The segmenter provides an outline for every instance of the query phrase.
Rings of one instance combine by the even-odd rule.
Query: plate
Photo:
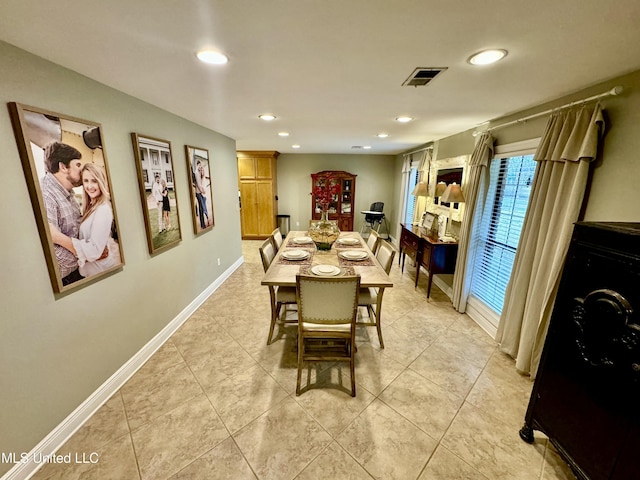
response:
[[[286,259],[287,260],[301,260],[305,259],[309,257],[309,252],[304,250],[287,250],[282,253],[282,257]]]
[[[312,238],[307,236],[302,236],[304,237],[296,237],[292,239],[292,242],[296,244],[305,244],[312,243]]]
[[[368,257],[368,256],[367,252],[360,250],[347,250],[349,251],[340,252],[339,255],[342,258],[349,260],[357,261],[359,260],[363,260]]]
[[[341,271],[341,269],[335,266],[329,265],[317,265],[311,268],[311,272],[317,275],[322,276],[333,276],[338,275]]]
[[[352,238],[347,237],[343,238],[340,238],[336,241],[339,243],[345,245],[354,245],[359,243],[359,240],[355,238]]]

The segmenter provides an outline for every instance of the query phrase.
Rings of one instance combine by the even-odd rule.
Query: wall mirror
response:
[[[466,183],[465,168],[471,156],[467,155],[460,156],[432,161],[429,170],[429,196],[427,200],[427,210],[451,219],[456,222],[462,221],[464,210],[464,203],[459,203],[449,204],[440,202],[439,198],[435,197],[436,193],[436,185],[441,181],[448,185],[453,182],[459,183],[464,194]]]

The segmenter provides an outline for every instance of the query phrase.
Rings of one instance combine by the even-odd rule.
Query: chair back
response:
[[[296,275],[296,293],[298,305],[299,326],[303,329],[303,323],[323,324],[328,325],[347,324],[351,323],[354,329],[357,314],[358,298],[360,286],[360,276],[328,277],[317,277],[306,275]]]
[[[275,257],[275,250],[271,238],[265,240],[259,249],[261,257],[264,270],[266,272]]]
[[[379,243],[377,252],[376,253],[376,258],[382,266],[386,273],[389,274],[396,251],[390,243],[381,239]]]
[[[377,215],[365,214],[365,222],[372,224],[375,222],[379,222],[383,217],[384,216]],[[383,212],[384,204],[383,202],[375,202],[370,205],[369,211],[378,212]]]
[[[283,238],[281,232],[278,227],[272,232],[271,237],[274,245],[275,251],[279,250],[283,242]]]
[[[379,235],[375,230],[371,230],[368,238],[367,239],[367,245],[374,254],[376,253],[377,245],[378,244],[380,239]]]

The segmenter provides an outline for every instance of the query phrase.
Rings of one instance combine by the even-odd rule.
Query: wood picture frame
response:
[[[10,102],[8,107],[49,275],[55,293],[65,293],[97,280],[124,267],[124,256],[120,243],[120,233],[101,125],[95,122],[77,118],[36,107]]]
[[[138,178],[141,202],[144,217],[149,253],[154,255],[177,245],[182,239],[180,224],[177,192],[173,164],[173,159],[171,145],[169,141],[133,132],[131,134]]]
[[[209,155],[208,149],[185,145],[185,151],[187,166],[187,170],[189,177],[190,194],[192,209],[192,215],[194,234],[199,235],[212,229],[215,224],[214,217],[211,173]]]

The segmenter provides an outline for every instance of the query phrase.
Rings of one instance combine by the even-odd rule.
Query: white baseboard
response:
[[[155,336],[67,417],[30,451],[24,461],[20,461],[20,455],[18,455],[17,462],[0,480],[28,480],[43,464],[34,462],[33,458],[42,458],[54,453],[108,400],[116,393],[204,302],[211,295],[228,279],[230,275],[244,263],[245,258],[241,257],[200,294]]]
[[[499,318],[494,312],[478,303],[468,301],[466,306],[465,313],[487,333],[491,338],[495,340],[497,332],[497,326]]]

